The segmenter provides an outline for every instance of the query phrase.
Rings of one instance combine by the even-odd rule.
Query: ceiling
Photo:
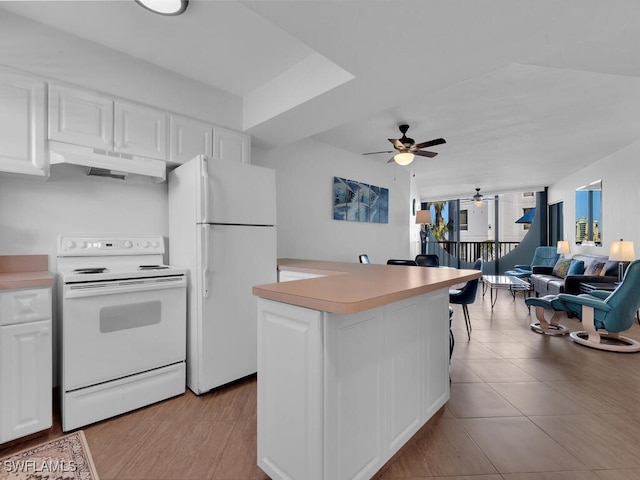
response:
[[[409,136],[420,142],[443,136],[448,142],[431,149],[440,153],[434,158],[417,158],[409,167],[387,166],[412,172],[423,200],[469,197],[477,186],[486,194],[538,189],[640,140],[640,2],[629,0],[323,0],[248,1],[191,0],[186,13],[178,17],[157,16],[129,1],[85,1],[0,1],[0,8],[96,42],[242,97],[244,126],[258,147],[270,148],[310,137],[357,154],[390,149],[388,138],[399,138],[398,124],[410,123]],[[366,156],[368,162],[388,162],[389,154]]]

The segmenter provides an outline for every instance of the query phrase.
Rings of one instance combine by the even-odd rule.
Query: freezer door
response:
[[[253,373],[257,372],[257,301],[251,292],[254,285],[277,282],[276,249],[276,232],[274,227],[265,227],[209,225],[207,234],[200,237],[201,241],[208,240],[205,257],[208,265],[201,269],[206,279],[207,292],[202,289],[199,293],[199,311],[198,320],[200,324],[199,353],[191,350],[189,355],[199,354],[198,358],[186,363],[198,366],[197,380],[188,386],[196,393],[202,393]]]
[[[271,169],[245,164],[206,157],[199,157],[200,185],[199,223],[216,223],[258,225],[276,225],[275,171]]]

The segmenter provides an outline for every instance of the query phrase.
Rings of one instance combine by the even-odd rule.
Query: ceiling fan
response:
[[[401,139],[387,139],[390,141],[397,152],[387,163],[395,162],[401,165],[409,165],[414,159],[415,155],[432,158],[436,156],[437,152],[426,151],[420,149],[447,143],[444,139],[440,138],[416,144],[414,139],[407,137],[406,134],[409,128],[408,124],[399,125],[399,129],[402,134]],[[392,151],[384,151],[363,153],[363,155],[367,155],[385,153],[394,153],[393,149]]]
[[[462,199],[463,200],[468,201],[473,203],[473,205],[478,207],[482,206],[484,198],[484,195],[480,193],[480,188],[478,187],[476,188],[475,189],[476,193],[470,198]]]

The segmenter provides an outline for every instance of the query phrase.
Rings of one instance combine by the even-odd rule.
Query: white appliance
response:
[[[66,431],[101,420],[183,393],[185,389],[186,365],[186,269],[163,265],[164,241],[163,236],[141,235],[94,236],[88,235],[59,235],[57,252],[60,340],[60,380],[62,428]]]
[[[199,394],[257,372],[257,300],[252,294],[253,285],[276,282],[277,274],[275,183],[275,170],[250,165],[199,156],[169,172],[169,249],[171,262],[185,266],[189,270],[188,293],[187,385],[194,393]]]

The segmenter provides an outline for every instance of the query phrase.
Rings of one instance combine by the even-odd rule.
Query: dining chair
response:
[[[465,282],[465,284],[460,290],[449,290],[449,303],[462,305],[463,313],[469,341],[470,339],[470,331],[472,330],[468,308],[468,305],[475,301],[478,288],[479,278]],[[471,269],[482,271],[483,260],[478,258]]]
[[[415,260],[395,259],[390,259],[387,261],[387,265],[397,265],[414,266],[418,266],[418,265]]]
[[[419,254],[415,257],[415,261],[419,266],[430,267],[439,267],[439,259],[438,255],[434,254]]]

